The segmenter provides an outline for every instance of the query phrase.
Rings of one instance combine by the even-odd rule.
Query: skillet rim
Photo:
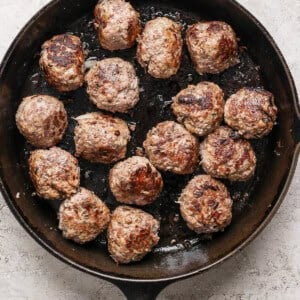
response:
[[[287,193],[294,175],[300,153],[300,143],[296,142],[293,156],[287,177],[276,202],[265,218],[253,232],[242,243],[232,250],[226,255],[218,259],[214,262],[194,271],[175,276],[156,279],[140,279],[119,277],[100,272],[84,266],[75,262],[56,250],[45,240],[41,238],[38,234],[24,219],[18,209],[14,204],[4,183],[0,176],[0,190],[3,197],[10,210],[18,222],[33,239],[51,254],[63,262],[75,268],[91,275],[105,279],[111,282],[126,282],[149,283],[169,283],[196,275],[208,270],[224,262],[247,246],[250,242],[254,240],[270,222],[281,205]],[[286,74],[288,81],[290,90],[292,94],[292,99],[296,117],[300,123],[300,107],[299,100],[295,83],[287,63],[283,55],[275,41],[265,27],[250,12],[235,0],[226,0],[235,6],[251,20],[259,29],[274,49]],[[19,32],[10,45],[0,64],[0,79],[2,78],[7,65],[16,47],[24,33],[36,22],[36,20],[50,8],[62,0],[53,0],[42,7],[24,26]]]

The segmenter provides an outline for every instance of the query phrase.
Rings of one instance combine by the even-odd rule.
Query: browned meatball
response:
[[[119,58],[109,58],[97,62],[90,70],[87,74],[85,79],[87,83],[87,92],[89,95],[91,101],[100,109],[101,109],[113,112],[121,112],[125,113],[136,105],[139,100],[139,81],[134,68],[130,63]]]
[[[196,85],[190,85],[179,93],[176,97],[173,97],[172,109],[177,118],[178,122],[183,123],[189,131],[198,135],[203,136],[215,130],[220,124],[223,118],[224,108],[224,95],[219,86],[211,82],[201,82]]]
[[[82,86],[84,82],[84,66],[85,56],[83,46],[79,37],[68,34],[61,34],[63,35],[58,35],[47,41],[43,45],[40,60],[40,66],[44,73],[48,83],[60,92],[67,92],[75,90]]]
[[[76,242],[82,244],[93,240],[102,232],[107,228],[110,218],[110,211],[103,201],[97,197],[94,193],[84,188],[80,188],[79,191],[70,198],[64,201],[59,208],[59,229],[63,231],[63,236]]]
[[[16,114],[16,123],[20,132],[27,140],[30,143],[36,147],[43,148],[48,148],[54,146],[62,140],[64,134],[68,124],[67,115],[63,103],[57,99],[53,97],[45,95],[35,95],[24,98],[20,105]]]
[[[165,17],[160,17],[146,23],[144,30],[138,41],[137,58],[142,67],[152,76],[156,78],[168,78],[176,74],[180,66],[182,53],[182,39],[181,32],[182,26],[179,24]]]
[[[115,165],[110,171],[109,180],[110,187],[112,192],[118,201],[126,204],[145,205],[152,203],[159,195],[163,187],[163,181],[160,174],[150,162],[149,160],[143,157],[135,156]]]
[[[159,228],[159,222],[149,214],[139,209],[126,206],[119,206],[112,215],[108,230],[108,249],[112,257],[117,263],[126,264],[132,262],[141,260],[146,254],[150,252],[155,245],[159,242],[159,238],[158,234]]]
[[[126,2],[123,0],[100,0],[96,7],[94,11],[95,19],[95,25],[98,30],[98,35],[101,46],[104,48],[112,51],[115,50],[127,49],[133,46],[141,30],[140,20],[140,16],[138,12],[132,7],[130,3]]]
[[[51,200],[60,199],[64,199],[72,196],[78,190],[80,182],[80,171],[77,159],[68,152],[57,147],[54,147],[48,150],[36,150],[31,153],[29,160],[29,172],[37,193],[40,197]]]
[[[274,102],[274,97],[272,93],[262,90],[257,89],[243,88],[229,98],[226,103],[225,108],[225,121],[229,126],[238,131],[239,134],[248,139],[256,138],[260,138],[269,134],[273,128],[277,115],[277,108]]]
[[[76,152],[75,156],[81,157],[94,163],[103,163],[107,164],[115,162],[124,158],[127,150],[127,144],[130,139],[130,132],[126,123],[126,122],[120,119],[101,113],[94,112],[83,115],[76,118],[78,124],[75,129],[74,134],[75,134],[74,139],[75,140]]]
[[[189,27],[186,33],[186,42],[192,59],[197,71],[199,74],[208,73],[213,73],[211,74],[219,73],[239,62],[238,55],[238,45],[236,35],[230,25],[220,21],[211,21],[207,22],[199,22]]]
[[[220,182],[207,175],[200,175],[193,178],[184,189],[179,199],[181,215],[187,223],[189,228],[199,234],[204,233],[212,233],[221,231],[231,223],[232,215],[232,201],[226,186]]]
[[[197,139],[181,125],[172,121],[166,121],[159,124],[148,132],[146,140],[144,142],[144,147],[147,155],[154,166],[161,170],[168,171],[178,174],[190,174],[195,170],[198,160],[199,145]]]
[[[227,127],[224,126],[219,128],[208,136],[201,145],[200,150],[202,158],[202,166],[205,172],[214,177],[219,178],[225,178],[234,181],[245,181],[251,178],[254,173],[256,165],[256,155],[250,143],[244,139],[240,139],[237,133]]]

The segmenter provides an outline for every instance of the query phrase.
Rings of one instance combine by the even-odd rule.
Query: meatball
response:
[[[176,74],[180,66],[182,53],[182,39],[181,32],[182,26],[179,24],[165,17],[160,17],[146,23],[144,30],[138,41],[137,56],[138,61],[142,67],[146,69],[149,74],[154,77],[164,79]]]
[[[141,30],[140,20],[140,16],[138,12],[134,10],[130,3],[126,2],[123,0],[100,0],[96,7],[94,11],[95,19],[95,26],[98,31],[98,35],[101,46],[104,48],[112,51],[115,50],[127,49],[133,46]]]
[[[223,118],[224,108],[224,95],[219,86],[211,82],[202,82],[196,85],[190,85],[179,93],[176,97],[173,97],[172,109],[177,118],[178,122],[183,123],[186,128],[191,132],[200,136],[204,136],[213,131],[219,126]]]
[[[238,45],[236,35],[230,25],[220,21],[211,21],[207,22],[199,22],[190,26],[189,27],[186,33],[186,42],[193,62],[197,71],[200,75],[204,73],[210,73],[214,74],[219,73],[236,64],[239,62],[238,55]]]
[[[127,144],[130,139],[130,132],[125,121],[99,112],[95,112],[82,115],[76,118],[78,124],[75,129],[74,133],[74,137],[76,149],[76,154],[74,156],[81,157],[94,163],[102,163],[107,164],[115,162],[124,158],[127,151]]]
[[[193,178],[184,189],[179,199],[180,207],[180,211],[183,218],[186,221],[189,228],[199,234],[206,233],[212,233],[221,231],[231,223],[232,215],[232,201],[226,186],[220,182],[207,175],[200,175]]]
[[[97,197],[94,193],[84,188],[80,188],[78,192],[70,198],[64,201],[59,208],[59,229],[63,231],[63,236],[76,242],[82,244],[93,240],[102,232],[106,229],[110,220],[110,211],[103,201]]]
[[[139,81],[134,68],[130,63],[119,58],[109,58],[97,62],[90,70],[87,74],[85,79],[87,83],[87,92],[89,95],[91,101],[100,109],[101,109],[113,112],[120,112],[125,113],[136,105],[139,100]]]
[[[54,147],[48,150],[36,150],[31,153],[29,160],[29,172],[37,193],[40,197],[51,200],[62,199],[70,197],[77,192],[80,184],[80,171],[77,159],[68,152],[57,147]]]
[[[68,124],[67,115],[63,103],[57,99],[53,97],[45,95],[35,95],[24,98],[20,105],[16,114],[16,123],[20,132],[27,140],[30,143],[36,147],[41,148],[48,148],[54,146],[62,140],[64,134]]]
[[[256,165],[256,155],[250,143],[244,139],[240,139],[238,133],[225,126],[219,128],[208,136],[201,145],[200,150],[202,158],[202,166],[205,172],[214,177],[219,178],[225,178],[234,181],[245,181],[251,178],[254,173]]]
[[[238,133],[247,139],[260,138],[269,134],[273,128],[277,115],[277,108],[274,102],[274,96],[269,92],[262,90],[246,88],[243,88],[229,98],[226,103],[225,108],[225,121],[229,126],[238,131]]]
[[[151,215],[139,209],[126,206],[120,206],[112,213],[111,221],[108,228],[108,249],[112,257],[117,263],[126,264],[132,262],[141,260],[145,255],[151,251],[154,246],[158,244],[159,240],[158,232],[159,230],[159,222]]]
[[[143,144],[147,155],[154,166],[161,170],[168,171],[178,174],[188,174],[193,173],[197,165],[199,147],[197,139],[181,125],[172,121],[166,121],[159,124],[148,132],[147,137]]]
[[[79,37],[68,34],[61,34],[63,35],[58,35],[47,41],[43,45],[40,60],[40,66],[44,73],[48,83],[60,92],[67,92],[75,90],[81,87],[84,82],[84,66],[85,56],[83,46]]]
[[[150,162],[149,160],[143,157],[135,156],[117,164],[111,169],[109,177],[109,182],[111,190],[117,200],[122,203],[138,205],[146,205],[152,203],[158,197],[162,190],[163,186],[163,181],[160,174]]]

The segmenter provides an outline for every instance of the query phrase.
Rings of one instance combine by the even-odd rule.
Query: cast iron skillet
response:
[[[41,10],[25,27],[14,41],[1,65],[0,74],[0,173],[1,177],[0,186],[7,203],[15,216],[23,226],[41,245],[58,258],[81,270],[106,279],[120,287],[130,299],[141,298],[154,298],[164,286],[176,280],[200,273],[223,261],[238,251],[251,241],[269,222],[284,198],[294,172],[299,151],[300,128],[298,100],[294,83],[288,68],[280,52],[271,37],[257,20],[236,2],[231,0],[200,0],[172,1],[168,0],[130,1],[141,13],[143,22],[160,15],[166,15],[174,19],[181,19],[184,26],[202,19],[212,19],[223,20],[232,25],[240,38],[241,64],[219,75],[201,76],[196,75],[185,48],[181,69],[176,76],[168,80],[156,80],[145,74],[135,61],[135,48],[128,50],[111,53],[100,49],[92,24],[92,11],[97,1],[76,0],[70,1],[55,0]],[[195,83],[201,80],[211,80],[219,84],[224,90],[227,96],[243,86],[256,86],[264,87],[274,93],[279,110],[278,123],[269,137],[252,143],[256,151],[259,163],[256,174],[253,179],[246,183],[231,184],[225,181],[235,201],[233,223],[225,232],[211,236],[198,236],[189,230],[178,215],[178,205],[176,201],[181,189],[192,176],[177,176],[163,173],[166,188],[157,204],[144,208],[161,220],[161,241],[157,248],[141,262],[125,266],[118,266],[108,256],[104,236],[83,247],[63,239],[57,228],[56,212],[59,202],[47,202],[32,195],[33,190],[28,175],[26,160],[31,149],[18,132],[15,125],[14,115],[22,97],[36,93],[45,93],[57,96],[64,101],[69,115],[69,126],[67,134],[60,146],[73,153],[74,149],[72,134],[75,124],[73,117],[86,112],[97,110],[89,101],[84,89],[68,94],[60,95],[47,85],[37,65],[41,43],[53,35],[68,31],[81,36],[89,52],[88,56],[100,59],[104,57],[119,56],[134,63],[141,81],[141,102],[129,115],[121,115],[125,120],[137,122],[137,127],[128,151],[128,156],[134,154],[136,147],[141,146],[147,131],[160,120],[173,119],[170,109],[170,98],[189,83]],[[110,166],[95,166],[80,160],[82,171],[82,185],[95,191],[113,209],[117,204],[107,187],[107,174]],[[204,173],[200,168],[195,173]]]

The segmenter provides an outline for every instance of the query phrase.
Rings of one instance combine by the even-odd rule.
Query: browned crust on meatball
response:
[[[113,112],[120,112],[125,113],[136,105],[139,100],[139,80],[132,64],[120,58],[109,58],[97,62],[89,71],[86,75],[85,79],[87,83],[87,92],[91,101],[100,109],[101,109]]]
[[[115,162],[124,158],[127,150],[127,144],[130,139],[130,132],[126,123],[126,122],[118,118],[98,112],[94,112],[80,116],[76,118],[78,124],[75,128],[74,133],[74,137],[76,149],[76,154],[74,156],[81,157],[94,163],[102,163],[107,164]]]
[[[215,130],[222,122],[224,110],[224,94],[219,86],[211,82],[201,82],[196,85],[190,85],[185,89],[181,91],[173,98],[172,109],[177,118],[178,122],[183,123],[186,128],[191,132],[201,136],[206,135]]]
[[[96,6],[94,11],[95,19],[95,26],[98,31],[98,36],[100,43],[103,48],[111,51],[124,49],[131,48],[135,44],[137,37],[141,33],[140,15],[131,5],[131,4],[122,0],[100,0]]]
[[[111,170],[109,176],[109,182],[111,190],[115,197],[118,201],[126,204],[143,205],[147,205],[154,202],[161,192],[163,187],[163,181],[160,174],[150,162],[147,158],[136,156],[134,156],[115,165]]]
[[[59,229],[63,231],[63,236],[76,242],[82,244],[93,240],[102,232],[106,229],[110,220],[110,211],[103,201],[92,192],[81,187],[78,192],[70,198],[64,201],[59,208]]]
[[[198,160],[199,145],[197,139],[181,125],[172,121],[166,121],[159,124],[148,132],[147,137],[143,144],[147,155],[155,167],[161,170],[168,171],[178,174],[190,174],[195,170]]]
[[[218,21],[210,21],[206,22],[199,22],[190,26],[187,30],[186,35],[186,42],[193,62],[199,74],[208,73],[214,74],[219,73],[232,66],[233,66],[239,62],[238,55],[238,45],[236,35],[231,26],[224,22]]]
[[[39,63],[42,70],[48,83],[60,92],[67,92],[75,90],[82,86],[84,82],[84,66],[85,56],[83,46],[79,37],[69,34],[61,34],[63,35],[58,35],[45,42],[42,46],[42,50]]]
[[[255,172],[256,164],[256,155],[250,143],[244,139],[240,139],[238,133],[225,126],[222,126],[208,136],[201,145],[200,150],[202,158],[201,164],[205,172],[214,177],[219,178],[225,178],[234,181],[245,181],[251,178]]]
[[[143,68],[152,76],[156,78],[168,78],[176,74],[180,66],[182,54],[182,45],[183,43],[181,34],[182,26],[179,24],[165,17],[160,17],[146,23],[143,33],[138,39],[137,56],[138,61]]]
[[[40,197],[51,200],[62,199],[68,198],[78,191],[80,180],[80,171],[77,159],[68,152],[57,147],[54,147],[48,150],[36,150],[31,153],[29,160],[29,172],[37,193]]]
[[[225,121],[229,126],[238,131],[240,135],[247,139],[260,138],[269,134],[272,130],[277,117],[277,112],[278,110],[274,102],[274,98],[273,94],[267,91],[263,90],[247,88],[243,88],[228,99],[225,106]]]
[[[232,215],[232,201],[225,185],[218,181],[207,175],[200,175],[193,178],[184,189],[179,199],[181,215],[187,223],[189,228],[199,234],[204,233],[212,233],[221,231],[231,223]]]
[[[120,206],[112,213],[111,221],[108,228],[108,249],[115,262],[122,264],[128,264],[128,263],[141,260],[145,255],[151,251],[154,246],[158,244],[159,240],[158,232],[159,230],[159,222],[151,215],[139,209],[126,206]]]
[[[48,148],[54,146],[62,140],[64,134],[68,124],[67,115],[63,103],[57,99],[57,98],[45,95],[35,95],[24,98],[20,105],[16,114],[16,124],[21,134],[26,138],[28,142],[36,147],[43,148]]]

